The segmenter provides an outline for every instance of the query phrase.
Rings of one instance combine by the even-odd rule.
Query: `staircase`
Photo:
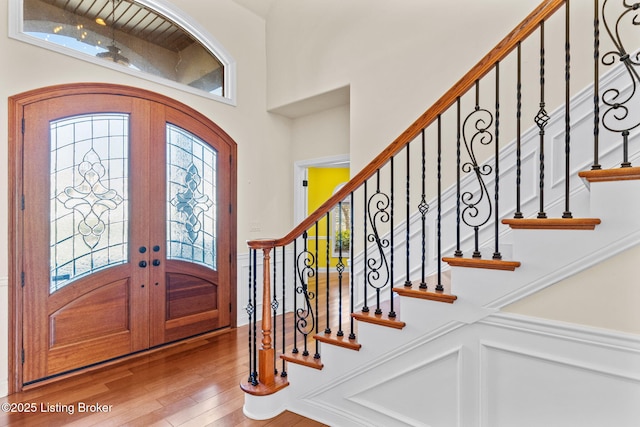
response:
[[[246,307],[250,327],[248,380],[240,386],[245,390],[245,413],[252,418],[267,419],[287,409],[333,426],[540,426],[633,426],[640,418],[640,336],[521,316],[502,310],[509,305],[640,245],[640,168],[631,166],[640,156],[640,63],[637,45],[626,45],[624,25],[637,25],[639,7],[622,2],[595,0],[593,22],[572,23],[569,1],[546,0],[406,131],[326,203],[283,238],[251,241]],[[319,247],[318,237],[337,223],[332,212],[350,204],[349,224],[338,223],[352,234],[349,246],[337,245],[336,273],[330,273],[330,247]],[[594,52],[571,52],[570,25],[594,25]],[[571,72],[579,54],[592,58],[593,83],[579,91],[571,88]],[[564,46],[563,82],[554,86],[545,55],[550,40]],[[537,75],[528,81],[521,64],[533,51],[538,59]],[[617,298],[602,284],[602,301]],[[503,82],[506,69],[516,86],[509,89]],[[532,103],[537,110],[525,120],[525,113]],[[561,93],[557,107],[548,100]],[[338,283],[321,287],[321,278]]]

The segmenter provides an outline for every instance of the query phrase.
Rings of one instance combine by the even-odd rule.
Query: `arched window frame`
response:
[[[9,37],[27,43],[118,71],[184,91],[209,98],[231,105],[236,106],[236,62],[227,50],[204,28],[196,23],[192,23],[192,19],[183,12],[165,0],[134,0],[137,2],[153,10],[174,22],[211,52],[224,65],[224,96],[216,95],[176,82],[147,73],[99,59],[87,54],[33,37],[25,33],[23,24],[24,20],[23,0],[9,0]]]

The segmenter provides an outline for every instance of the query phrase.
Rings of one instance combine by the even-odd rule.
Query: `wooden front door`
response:
[[[235,282],[235,144],[226,134],[202,116],[177,103],[165,102],[165,98],[150,99],[139,96],[142,91],[120,93],[114,89],[114,93],[94,93],[82,89],[25,103],[17,111],[22,114],[22,217],[18,229],[21,252],[22,308],[21,315],[23,351],[22,384],[28,384],[60,374],[206,332],[230,326]]]

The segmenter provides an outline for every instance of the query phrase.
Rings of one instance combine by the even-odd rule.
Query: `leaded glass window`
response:
[[[217,152],[196,136],[176,126],[167,124],[167,174],[168,178],[167,211],[168,220],[167,225],[167,258],[183,260],[198,263],[216,270],[216,261],[217,165]]]
[[[128,257],[128,161],[129,117],[125,114],[96,114],[77,116],[50,122],[50,159],[51,163],[50,226],[50,293],[55,292],[78,278],[108,267],[125,263]]]

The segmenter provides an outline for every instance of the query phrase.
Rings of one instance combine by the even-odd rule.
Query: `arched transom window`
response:
[[[179,12],[163,0],[12,0],[16,25],[11,35],[21,40],[125,72],[130,73],[193,92],[207,95],[225,102],[234,103],[233,84],[234,64],[230,57],[218,43],[203,30],[195,27],[194,20],[180,16]]]

